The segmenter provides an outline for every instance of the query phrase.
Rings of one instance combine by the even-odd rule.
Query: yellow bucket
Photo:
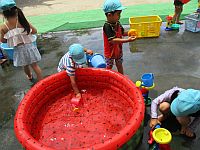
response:
[[[170,143],[172,139],[172,135],[171,134],[167,129],[163,128],[158,128],[154,130],[152,135],[153,135],[154,140],[158,143],[161,144],[166,144]]]

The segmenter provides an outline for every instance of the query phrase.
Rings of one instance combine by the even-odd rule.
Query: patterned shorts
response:
[[[117,59],[113,58],[105,58],[107,68],[108,66],[111,67],[114,65],[114,60],[116,64],[117,63],[121,63],[122,65],[123,61],[123,56],[121,56],[121,57]]]

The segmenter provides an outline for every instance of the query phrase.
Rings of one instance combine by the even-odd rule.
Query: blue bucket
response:
[[[7,44],[8,43],[1,43],[0,47],[5,51],[7,55],[10,60],[13,60],[13,48],[9,48]]]
[[[4,56],[1,50],[0,51],[0,59],[3,59],[4,57]]]
[[[7,43],[1,43],[0,48],[1,46],[1,50],[2,48],[6,53],[9,59],[12,60],[13,60],[13,56],[14,50],[13,48],[8,47]],[[37,36],[35,35],[32,36],[36,39],[35,40],[33,43],[36,47],[37,43],[36,45]]]
[[[101,54],[95,54],[92,56],[91,57],[89,60],[90,63],[92,67],[97,68],[106,68],[106,64],[104,58]]]
[[[152,87],[154,82],[154,77],[153,73],[147,73],[143,74],[141,78],[142,82],[142,86],[148,87]]]

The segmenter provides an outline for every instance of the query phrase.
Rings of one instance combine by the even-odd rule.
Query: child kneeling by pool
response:
[[[71,84],[74,92],[76,96],[76,98],[81,99],[81,94],[79,89],[78,88],[76,81],[75,72],[77,68],[83,68],[87,63],[86,54],[92,55],[93,53],[93,51],[85,48],[80,44],[73,44],[69,47],[69,51],[60,59],[59,64],[57,68],[57,71],[60,72],[64,70],[66,71],[68,76],[70,77]]]
[[[172,102],[177,96],[178,94],[184,90],[184,89],[177,87],[173,87],[173,88],[166,91],[162,94],[153,100],[151,106],[151,112],[150,127],[153,128],[157,125],[155,124],[161,124],[161,121],[165,120],[170,113],[170,106]],[[158,112],[157,114],[158,108],[159,110],[161,114],[161,115],[158,116]]]

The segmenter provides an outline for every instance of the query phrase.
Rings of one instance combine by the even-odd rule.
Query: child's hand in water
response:
[[[159,120],[156,118],[152,118],[150,121],[150,127],[153,128],[158,124],[161,124]]]
[[[136,36],[131,36],[129,37],[128,38],[129,43],[130,42],[135,40],[136,38]]]

